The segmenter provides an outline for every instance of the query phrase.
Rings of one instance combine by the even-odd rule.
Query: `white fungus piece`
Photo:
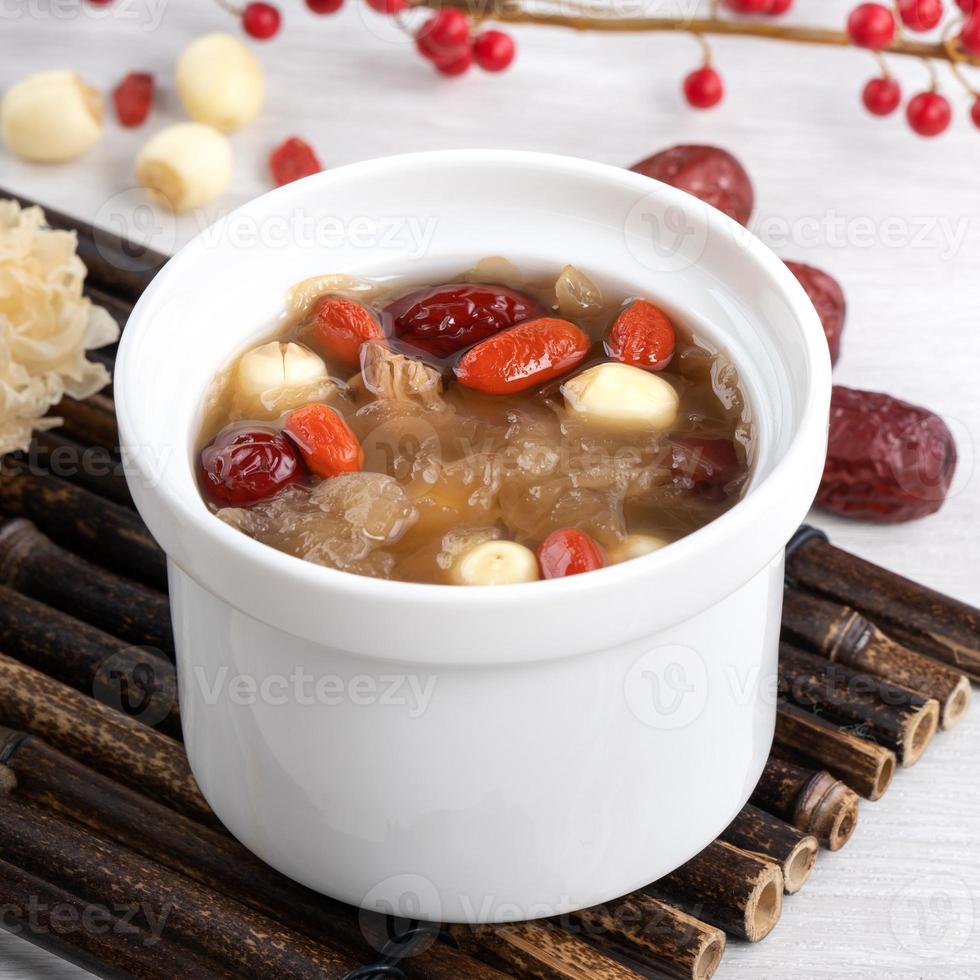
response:
[[[212,126],[224,133],[234,132],[252,121],[259,113],[263,105],[265,85],[262,67],[252,52],[241,40],[227,33],[210,33],[194,39],[182,52],[178,59],[175,72],[177,92],[192,120]]]
[[[76,234],[47,228],[42,210],[36,207],[23,209],[16,202],[0,200],[0,454],[28,448],[33,432],[58,426],[62,419],[44,416],[65,394],[80,399],[93,395],[111,380],[104,365],[86,360],[85,351],[115,342],[120,334],[116,323],[105,310],[92,304],[81,292],[87,269],[76,254]]]
[[[13,85],[6,93],[0,106],[0,125],[3,141],[11,152],[30,161],[50,163],[72,160],[85,153],[99,141],[103,131],[103,101],[100,92],[83,82],[75,73],[65,70],[50,70],[34,74]]]

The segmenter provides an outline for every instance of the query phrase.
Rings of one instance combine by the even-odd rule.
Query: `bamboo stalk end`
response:
[[[762,875],[757,879],[756,886],[745,907],[745,938],[750,942],[759,942],[773,930],[781,915],[784,886],[783,873],[777,864],[770,864]]]
[[[692,968],[693,980],[710,980],[721,963],[725,948],[725,933],[720,934],[707,937],[701,948],[698,952]]]
[[[940,727],[944,730],[948,730],[956,726],[966,714],[972,701],[972,689],[968,678],[964,675],[959,682],[945,705],[940,718]]]
[[[890,752],[882,755],[872,789],[867,798],[872,801],[880,799],[889,787],[895,772],[897,761],[894,753]]]
[[[809,834],[793,850],[783,864],[784,892],[791,895],[800,891],[813,870],[819,848],[819,842],[815,836]]]
[[[910,718],[903,735],[901,755],[901,763],[903,767],[910,767],[919,761],[936,733],[939,723],[940,714],[938,701],[930,699],[923,708]]]

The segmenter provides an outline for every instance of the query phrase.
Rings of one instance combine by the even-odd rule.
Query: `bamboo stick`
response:
[[[950,729],[958,723],[969,708],[972,693],[967,675],[943,663],[916,653],[895,642],[856,610],[795,589],[787,588],[784,594],[782,629],[784,637],[792,642],[859,671],[879,677],[938,701],[940,708],[940,727]]]
[[[450,933],[462,949],[474,956],[488,958],[490,962],[498,964],[511,975],[538,980],[640,980],[641,975],[628,967],[611,959],[581,940],[545,921],[533,921],[496,926],[450,926]]]
[[[780,917],[784,885],[778,864],[757,857],[722,841],[714,841],[687,863],[647,887],[648,893],[695,915],[735,936],[757,943],[772,931]]]
[[[806,541],[786,556],[786,575],[797,586],[858,610],[887,632],[892,638],[916,651],[944,662],[968,675],[974,682],[980,682],[980,610],[914,582],[835,547],[817,536]]]
[[[8,588],[0,585],[0,634],[6,654],[95,699],[175,738],[181,738],[176,675],[174,665],[160,653],[128,645],[93,627]]]
[[[50,412],[64,420],[62,428],[64,433],[81,444],[101,447],[113,454],[119,453],[119,435],[113,400],[104,394],[98,393],[81,400],[65,396]]]
[[[5,860],[0,860],[0,906],[3,910],[4,928],[81,967],[97,976],[115,979],[137,977],[143,980],[221,980],[238,976],[213,964],[206,964],[197,956],[129,921],[131,903],[125,908],[111,908],[103,904],[84,901],[70,892]]]
[[[843,783],[824,771],[816,771],[770,756],[763,773],[751,797],[751,802],[759,808],[790,823],[806,833],[814,834],[830,851],[839,850],[849,840],[857,826],[859,814],[859,803],[857,795]]]
[[[125,239],[106,229],[96,227],[54,209],[42,205],[49,227],[75,232],[77,239],[77,252],[87,270],[86,284],[135,304],[168,257],[148,247]],[[0,188],[0,198],[17,200],[24,208],[37,203]]]
[[[220,969],[251,976],[273,976],[287,980],[309,980],[310,976],[341,979],[359,964],[350,954],[337,947],[314,942],[214,892],[204,888],[118,846],[106,843],[42,810],[16,802],[9,794],[0,794],[0,854],[16,855],[19,866],[79,895],[87,901],[120,905],[140,902],[134,921],[142,928],[153,929],[149,909],[165,919],[164,930],[169,940],[200,954]]]
[[[822,769],[841,780],[862,797],[872,801],[881,798],[891,783],[897,763],[895,753],[885,747],[869,741],[841,728],[832,722],[792,705],[787,704],[778,707],[774,751],[777,756],[810,768]]]
[[[641,891],[622,898],[602,905],[572,913],[569,918],[577,933],[592,942],[671,980],[710,980],[721,962],[726,943],[725,932]]]
[[[213,826],[220,825],[197,787],[180,743],[0,653],[0,724],[39,736],[66,754],[195,819]]]
[[[16,778],[15,798],[84,827],[104,840],[111,840],[279,922],[319,943],[325,941],[341,945],[366,963],[375,958],[375,949],[361,933],[375,917],[305,888],[273,870],[224,833],[219,833],[89,768],[36,737],[0,728],[0,756]],[[406,962],[406,973],[421,980],[456,980],[464,975],[471,980],[501,980],[501,974],[442,943],[414,954]],[[379,947],[386,937],[380,922],[371,938]]]
[[[832,664],[823,658],[781,642],[778,669],[781,692],[794,703],[821,714],[840,724],[857,726],[872,739],[894,751],[901,766],[911,766],[919,760],[936,732],[939,716],[938,702],[878,678],[873,678],[841,664]]]
[[[172,656],[174,648],[169,603],[165,595],[95,565],[58,546],[27,520],[17,519],[0,524],[0,583],[92,625],[134,645],[151,647]]]
[[[134,505],[125,478],[122,460],[104,447],[95,445],[82,445],[58,430],[47,430],[36,433],[27,455],[30,471],[47,473],[122,506],[132,509]]]
[[[790,824],[748,803],[726,829],[719,835],[719,839],[743,850],[777,863],[783,874],[784,890],[786,894],[795,894],[803,887],[813,868],[819,848],[819,842],[815,836],[801,831]]]
[[[167,591],[166,558],[137,515],[128,509],[109,502],[57,478],[43,474],[31,474],[17,463],[5,462],[0,473],[0,514],[29,519],[55,541],[93,561],[162,591]]]

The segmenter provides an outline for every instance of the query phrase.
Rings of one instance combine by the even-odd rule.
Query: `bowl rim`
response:
[[[202,539],[227,554],[228,560],[274,573],[285,584],[293,580],[337,594],[434,606],[482,610],[504,606],[527,607],[557,593],[574,596],[652,575],[667,575],[699,554],[709,553],[748,525],[765,528],[769,507],[781,497],[796,498],[800,495],[797,476],[812,450],[813,441],[825,438],[830,390],[830,357],[818,315],[801,285],[781,260],[753,234],[726,215],[682,191],[620,167],[574,157],[533,151],[468,149],[428,151],[380,157],[339,167],[270,191],[227,213],[181,248],[157,274],[135,306],[120,342],[114,381],[117,412],[129,480],[139,479],[172,519],[188,526],[195,541]],[[480,586],[459,587],[378,579],[321,566],[274,549],[225,524],[208,510],[202,498],[186,501],[165,478],[155,480],[140,453],[129,454],[126,447],[144,445],[138,437],[140,422],[129,395],[135,372],[132,364],[141,334],[152,326],[151,309],[156,301],[202,253],[205,236],[244,216],[257,217],[357,176],[361,178],[400,171],[407,167],[499,164],[615,182],[643,197],[651,193],[651,182],[658,194],[719,233],[736,236],[740,245],[776,286],[800,327],[800,339],[809,386],[800,402],[799,423],[780,459],[731,509],[696,531],[654,553],[579,576],[502,587]],[[809,507],[811,495],[798,517],[800,521]]]

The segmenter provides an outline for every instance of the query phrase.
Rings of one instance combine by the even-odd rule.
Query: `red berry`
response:
[[[370,340],[383,340],[384,336],[380,323],[366,307],[355,301],[342,296],[326,295],[318,301],[313,310],[311,325],[315,345],[325,354],[352,366],[359,363],[361,345]]]
[[[971,111],[971,118],[974,124],[980,129],[980,96],[978,96],[974,102]]]
[[[367,0],[368,5],[377,12],[388,15],[393,15],[398,13],[405,9],[407,5],[407,0]]]
[[[720,102],[724,93],[724,87],[720,75],[712,68],[707,65],[688,74],[683,83],[683,91],[686,99],[691,106],[702,109],[711,108]]]
[[[140,125],[146,120],[153,102],[154,90],[154,78],[150,73],[130,72],[113,91],[113,99],[116,115],[121,125],[128,127],[135,127]]]
[[[472,66],[473,56],[470,48],[466,47],[450,54],[444,58],[435,58],[434,63],[438,72],[447,76],[456,76],[465,73]]]
[[[896,110],[901,102],[902,95],[900,86],[896,80],[890,77],[877,77],[868,81],[864,88],[862,95],[863,102],[868,111],[877,116],[887,116]]]
[[[473,53],[477,64],[485,71],[494,72],[505,70],[513,62],[516,51],[515,43],[509,34],[497,30],[488,30],[478,35],[473,44]]]
[[[285,430],[297,445],[309,469],[316,475],[326,479],[347,472],[356,472],[362,469],[364,458],[363,450],[356,437],[340,414],[323,404],[312,403],[291,413],[285,422]]]
[[[566,320],[546,317],[525,322],[488,338],[469,350],[456,365],[455,372],[460,383],[466,387],[489,394],[507,394],[524,390],[554,379],[576,367],[587,355],[592,342],[580,328]]]
[[[276,186],[281,186],[310,175],[320,172],[323,168],[314,151],[306,142],[297,137],[290,137],[271,152],[269,159],[270,170]]]
[[[547,579],[565,577],[598,569],[606,566],[606,558],[600,546],[586,533],[577,529],[569,528],[554,531],[543,541],[538,550],[538,558],[542,574]]]
[[[236,423],[223,429],[201,453],[200,460],[201,483],[206,496],[214,503],[223,506],[244,507],[271,497],[288,484],[303,475],[304,468],[297,449],[283,433],[269,427],[255,427],[247,423]]]
[[[978,11],[970,15],[961,30],[959,37],[960,43],[965,51],[972,55],[980,55],[980,9]]]
[[[956,0],[957,4],[962,11],[967,14],[971,14],[980,9],[980,0]]]
[[[915,96],[909,103],[907,107],[907,119],[910,126],[917,134],[926,137],[932,137],[938,135],[947,129],[950,123],[952,114],[949,101],[939,93],[928,91]]]
[[[764,12],[771,16],[780,16],[789,11],[792,6],[793,0],[771,0],[768,9]]]
[[[345,0],[305,0],[307,7],[314,13],[320,15],[325,15],[334,13],[340,10]]]
[[[395,301],[383,311],[383,322],[402,344],[438,358],[448,358],[460,351],[518,323],[545,316],[545,309],[529,295],[502,287],[477,284],[450,284],[414,291]]]
[[[847,24],[847,31],[854,44],[874,50],[880,50],[888,47],[894,38],[896,27],[894,15],[888,8],[878,3],[861,3],[851,12]]]
[[[943,5],[942,0],[898,0],[898,11],[904,25],[913,31],[928,31],[936,27],[942,18],[943,12]]]
[[[619,314],[610,331],[605,343],[605,349],[610,356],[620,361],[646,370],[659,371],[667,367],[673,355],[675,344],[675,332],[670,320],[659,308],[644,300],[639,300],[632,303]]]
[[[281,23],[281,16],[277,7],[265,2],[252,2],[247,4],[242,13],[242,23],[244,31],[254,38],[261,40],[269,39],[278,33]]]
[[[416,34],[417,47],[424,56],[431,60],[456,58],[468,44],[469,36],[469,22],[464,13],[456,8],[445,8],[426,20]]]

